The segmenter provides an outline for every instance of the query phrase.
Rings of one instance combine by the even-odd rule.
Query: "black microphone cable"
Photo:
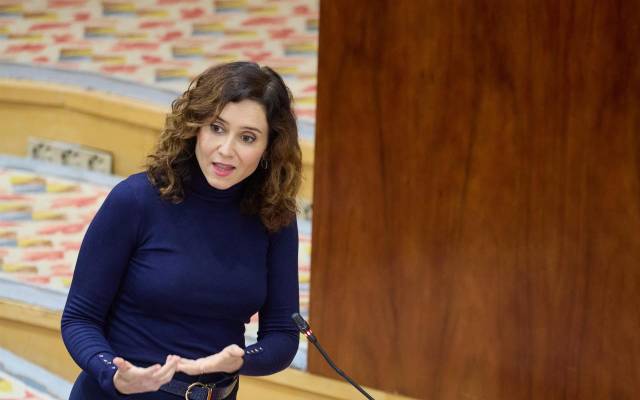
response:
[[[364,395],[368,400],[376,400],[368,394],[365,390],[336,366],[322,347],[305,319],[298,313],[292,314],[292,318],[299,330],[317,349],[330,366],[342,377]]]

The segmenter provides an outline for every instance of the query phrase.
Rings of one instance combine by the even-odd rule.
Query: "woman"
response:
[[[239,375],[268,375],[288,367],[298,347],[298,333],[289,316],[298,310],[296,195],[301,179],[301,155],[290,93],[281,79],[273,70],[243,61],[212,67],[196,78],[185,93],[175,101],[154,154],[150,156],[146,173],[134,174],[115,186],[94,218],[83,240],[62,321],[63,340],[73,358],[83,370],[73,388],[70,399],[101,399],[116,398],[139,399],[219,398],[236,399]],[[259,310],[258,343],[244,348],[244,325]]]

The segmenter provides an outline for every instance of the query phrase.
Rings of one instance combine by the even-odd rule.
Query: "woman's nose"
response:
[[[233,142],[232,135],[226,135],[222,141],[219,145],[218,149],[218,153],[223,156],[230,157],[233,153]]]

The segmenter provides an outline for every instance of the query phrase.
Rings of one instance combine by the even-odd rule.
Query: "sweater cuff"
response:
[[[240,375],[248,375],[250,376],[261,375],[259,366],[260,364],[260,359],[259,355],[264,352],[264,349],[256,343],[245,348],[245,354],[243,358],[243,363],[240,369],[236,373]]]
[[[113,362],[114,355],[105,352],[94,355],[89,361],[88,364],[87,372],[96,379],[99,385],[103,391],[109,394],[112,399],[129,399],[130,397],[122,394],[117,391],[113,382],[113,378],[117,370],[117,368]]]
[[[288,342],[285,336],[279,344],[277,338],[271,338],[271,340],[263,340],[246,347],[243,364],[237,373],[241,375],[256,376],[270,375],[283,370],[289,367],[297,351],[297,335],[296,338],[295,347],[293,341]]]

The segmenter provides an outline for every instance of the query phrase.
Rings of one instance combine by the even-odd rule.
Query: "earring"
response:
[[[268,160],[266,158],[262,158],[260,162],[261,165],[263,169],[268,169]]]

